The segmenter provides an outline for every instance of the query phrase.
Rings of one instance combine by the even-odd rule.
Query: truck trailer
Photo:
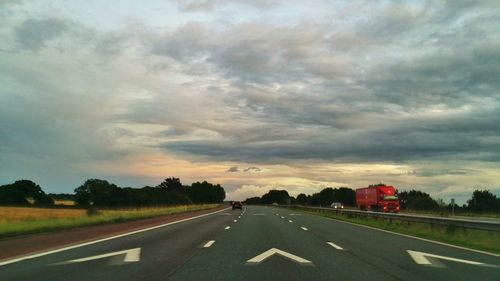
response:
[[[391,212],[398,213],[400,209],[400,204],[399,199],[397,196],[395,188],[392,186],[380,185],[372,186],[361,188],[356,189],[356,201],[357,207],[361,210],[365,210],[380,212]]]

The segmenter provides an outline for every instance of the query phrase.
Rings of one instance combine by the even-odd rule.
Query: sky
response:
[[[0,185],[27,178],[35,181],[47,192],[71,192],[89,178],[106,179],[120,186],[139,187],[158,184],[167,177],[179,177],[184,184],[205,180],[223,185],[228,199],[237,200],[261,195],[271,189],[287,189],[291,195],[311,194],[327,187],[360,187],[382,182],[402,190],[418,189],[448,203],[452,197],[460,204],[465,203],[475,189],[488,189],[500,197],[500,14],[500,1],[300,1],[288,0],[88,1],[0,0]]]

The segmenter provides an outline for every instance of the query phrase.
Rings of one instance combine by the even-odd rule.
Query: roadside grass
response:
[[[500,255],[500,232],[486,231],[482,230],[468,229],[453,226],[435,225],[423,223],[401,221],[394,218],[391,219],[358,217],[351,214],[336,214],[332,212],[321,211],[314,211],[298,209],[303,212],[353,223],[363,225],[409,235],[459,246],[496,253]]]
[[[8,222],[25,221],[45,219],[67,219],[71,218],[73,219],[87,216],[86,215],[86,209],[76,209],[54,208],[21,207],[0,207],[0,225],[3,229],[3,224]]]
[[[444,211],[437,211],[415,210],[402,210],[401,213],[408,214],[432,215],[436,216],[445,217],[466,217],[481,218],[496,219],[500,218],[500,213],[474,213],[458,211],[454,213],[454,215],[449,211],[448,210]]]
[[[5,237],[25,234],[29,234],[56,230],[79,227],[102,224],[121,222],[172,214],[209,209],[221,206],[218,204],[199,204],[197,205],[188,205],[155,207],[135,208],[113,209],[94,209],[90,212],[85,209],[59,209],[20,207],[0,207],[0,237]]]

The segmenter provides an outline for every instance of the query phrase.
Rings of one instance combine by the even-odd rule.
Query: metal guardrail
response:
[[[469,220],[465,219],[449,218],[409,214],[401,214],[377,212],[355,210],[343,209],[337,209],[321,207],[313,207],[305,206],[291,205],[286,207],[298,209],[322,211],[330,212],[338,214],[348,214],[356,216],[362,216],[376,218],[391,219],[410,222],[425,223],[433,225],[443,225],[451,227],[473,229],[500,232],[500,222],[488,221]],[[285,207],[284,205],[279,207]]]

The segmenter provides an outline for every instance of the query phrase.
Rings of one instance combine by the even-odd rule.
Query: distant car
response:
[[[345,206],[341,203],[337,202],[333,202],[331,205],[331,208],[338,209],[343,209],[344,207]]]
[[[232,203],[232,207],[233,211],[235,209],[242,209],[242,202],[238,201],[233,201]]]

